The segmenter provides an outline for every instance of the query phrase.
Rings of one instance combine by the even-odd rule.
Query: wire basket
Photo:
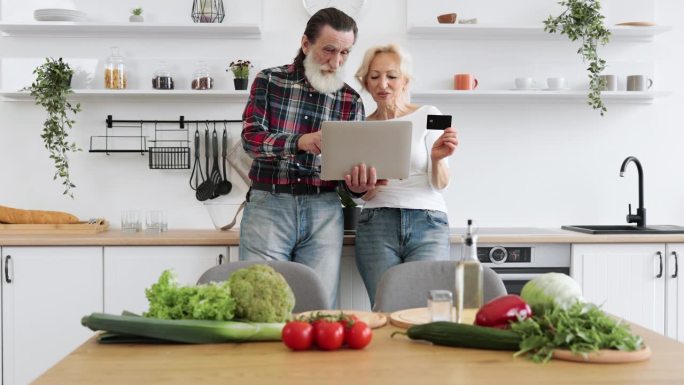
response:
[[[190,157],[190,147],[149,147],[149,169],[189,169],[191,164]]]

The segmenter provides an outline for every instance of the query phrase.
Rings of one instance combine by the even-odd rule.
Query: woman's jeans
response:
[[[330,306],[334,306],[336,302],[343,238],[343,215],[339,197],[336,192],[307,195],[297,195],[250,190],[249,199],[245,207],[240,229],[240,242],[239,246],[240,260],[274,260],[299,262],[310,267],[316,271],[327,291]]]
[[[367,289],[371,304],[373,306],[377,287],[383,273],[393,266],[406,262],[426,260],[449,260],[449,228],[447,214],[442,211],[414,209],[384,208],[362,209],[357,227],[355,251],[357,265]]]

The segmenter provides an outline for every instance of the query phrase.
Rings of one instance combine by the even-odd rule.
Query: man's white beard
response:
[[[323,70],[328,70],[327,66],[318,64],[313,58],[313,54],[308,54],[305,58],[303,62],[306,77],[311,85],[318,91],[322,93],[327,93],[336,92],[344,86],[344,74],[343,67],[339,67],[335,73],[324,73]]]

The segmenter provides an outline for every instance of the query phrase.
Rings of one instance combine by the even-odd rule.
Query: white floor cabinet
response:
[[[2,384],[7,385],[21,385],[29,383],[91,336],[94,333],[80,324],[82,316],[103,310],[102,279],[102,247],[2,247]]]
[[[680,257],[684,251],[684,244],[674,244],[656,243],[640,244],[630,243],[628,244],[574,244],[572,251],[571,274],[582,286],[584,296],[587,301],[601,305],[605,311],[673,338],[684,341],[684,284],[680,283],[679,263],[682,262]]]
[[[224,246],[133,246],[111,247],[104,247],[104,308],[106,313],[119,314],[125,309],[139,314],[147,310],[148,304],[144,290],[157,281],[162,272],[167,269],[172,269],[177,273],[180,284],[195,284],[203,272],[218,264],[227,262],[228,248]]]

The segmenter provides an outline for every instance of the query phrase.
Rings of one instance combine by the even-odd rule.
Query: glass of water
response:
[[[428,297],[428,307],[431,322],[442,321],[446,321],[453,322],[453,299],[452,292],[448,290],[430,290]]]

